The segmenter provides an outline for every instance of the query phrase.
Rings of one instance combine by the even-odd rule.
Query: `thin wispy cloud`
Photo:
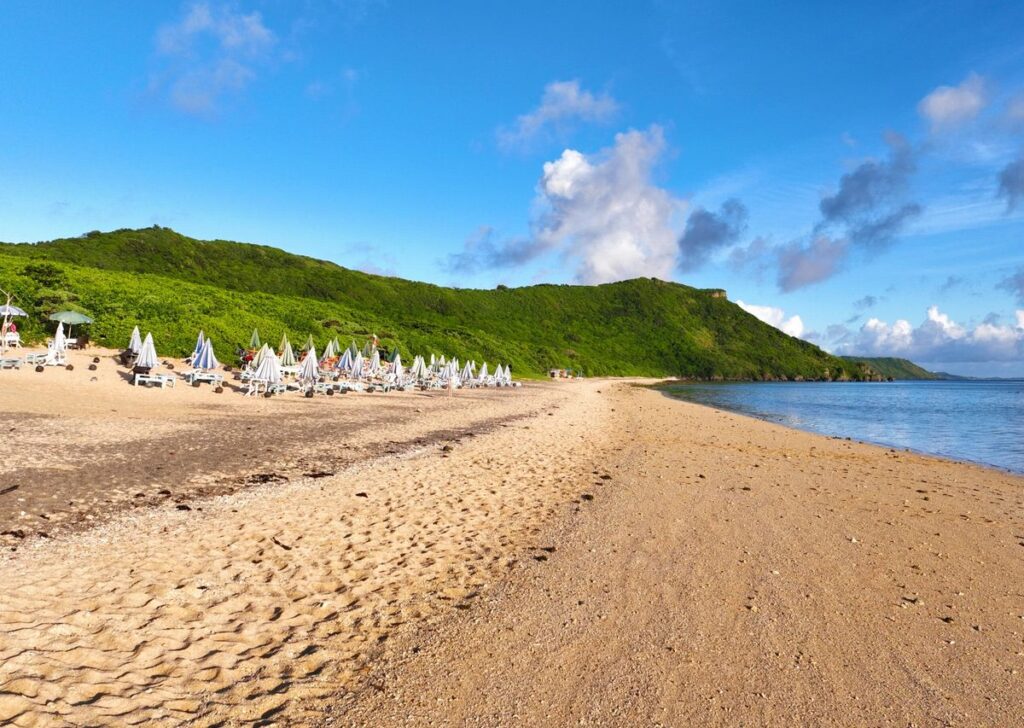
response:
[[[225,98],[239,94],[257,78],[259,69],[269,62],[278,38],[265,24],[259,11],[245,13],[230,5],[205,2],[196,2],[188,6],[177,21],[163,25],[156,34],[155,53],[163,68],[151,77],[151,90],[165,97],[172,106],[185,113],[202,116],[212,116]]]
[[[981,113],[988,103],[988,93],[986,80],[976,73],[971,73],[959,85],[953,86],[944,85],[936,88],[922,99],[918,105],[918,111],[928,122],[933,132],[948,131],[974,119]]]
[[[496,133],[498,147],[504,151],[513,151],[526,149],[541,141],[563,140],[578,123],[604,123],[612,120],[619,110],[619,105],[611,95],[606,92],[595,93],[581,88],[579,80],[550,82],[545,88],[539,106],[527,113],[520,115],[512,125],[499,127]]]

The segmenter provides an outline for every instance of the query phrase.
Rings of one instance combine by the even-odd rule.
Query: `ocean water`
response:
[[[914,450],[957,460],[965,460],[1024,473],[1024,380],[1008,381],[913,381],[886,383],[710,383],[670,385],[664,389],[672,397],[753,416],[804,430]]]

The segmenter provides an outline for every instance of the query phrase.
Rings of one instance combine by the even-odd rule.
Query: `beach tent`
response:
[[[259,365],[252,376],[253,380],[265,382],[272,385],[280,384],[281,380],[281,373],[277,356],[273,351],[267,349]]]
[[[287,367],[293,367],[298,363],[290,342],[285,338],[283,347],[279,362],[280,366]]]
[[[299,381],[311,385],[315,384],[320,378],[320,370],[318,364],[315,348],[311,348],[307,353],[301,363],[298,378]]]
[[[198,355],[193,358],[192,365],[193,369],[200,370],[210,370],[215,369],[220,365],[214,354],[212,342],[209,338],[205,338],[202,349]]]
[[[150,369],[158,365],[158,358],[151,333],[148,333],[143,342],[135,362],[135,367]],[[58,334],[63,337],[62,331],[58,327]]]
[[[355,356],[353,357],[350,375],[358,379],[363,376],[364,360],[361,352],[357,352]]]
[[[197,339],[193,352],[190,358],[193,361],[202,354],[205,342],[205,337],[204,332],[200,329]]]
[[[142,346],[142,340],[138,326],[135,326],[132,331],[127,350],[136,355],[138,355]]]
[[[261,349],[261,343],[258,331],[255,327],[250,338],[249,347],[251,349]]]

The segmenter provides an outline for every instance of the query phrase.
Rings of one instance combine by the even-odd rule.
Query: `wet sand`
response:
[[[517,391],[368,395],[260,400],[190,389],[137,391],[101,370],[0,373],[0,408],[14,423],[0,491],[15,477],[19,489],[0,496],[6,538],[0,571],[0,723],[26,724],[547,725],[819,724],[1013,725],[1024,707],[1024,480],[986,469],[811,435],[665,398],[625,382],[533,383]]]

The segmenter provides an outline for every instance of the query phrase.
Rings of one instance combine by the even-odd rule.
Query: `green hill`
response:
[[[878,372],[884,377],[899,380],[934,380],[957,379],[954,375],[929,371],[907,359],[890,357],[866,357],[844,356],[843,359],[853,363],[865,364]]]
[[[225,361],[232,345],[247,342],[252,328],[258,328],[265,339],[275,344],[283,331],[300,342],[311,332],[321,345],[331,336],[360,341],[375,332],[388,347],[398,346],[404,358],[414,353],[435,353],[508,364],[520,375],[539,375],[552,367],[569,367],[593,375],[637,375],[735,379],[790,378],[869,378],[876,376],[869,366],[840,359],[765,324],[714,292],[648,278],[597,286],[544,285],[490,290],[455,289],[364,273],[269,247],[230,242],[194,240],[163,227],[123,230],[33,244],[0,244],[0,287],[17,293],[17,303],[32,315],[21,329],[30,339],[45,336],[45,315],[61,308],[77,308],[93,315],[92,339],[110,346],[123,346],[133,325],[152,331],[160,353],[181,355],[190,351],[200,327],[210,335]]]

